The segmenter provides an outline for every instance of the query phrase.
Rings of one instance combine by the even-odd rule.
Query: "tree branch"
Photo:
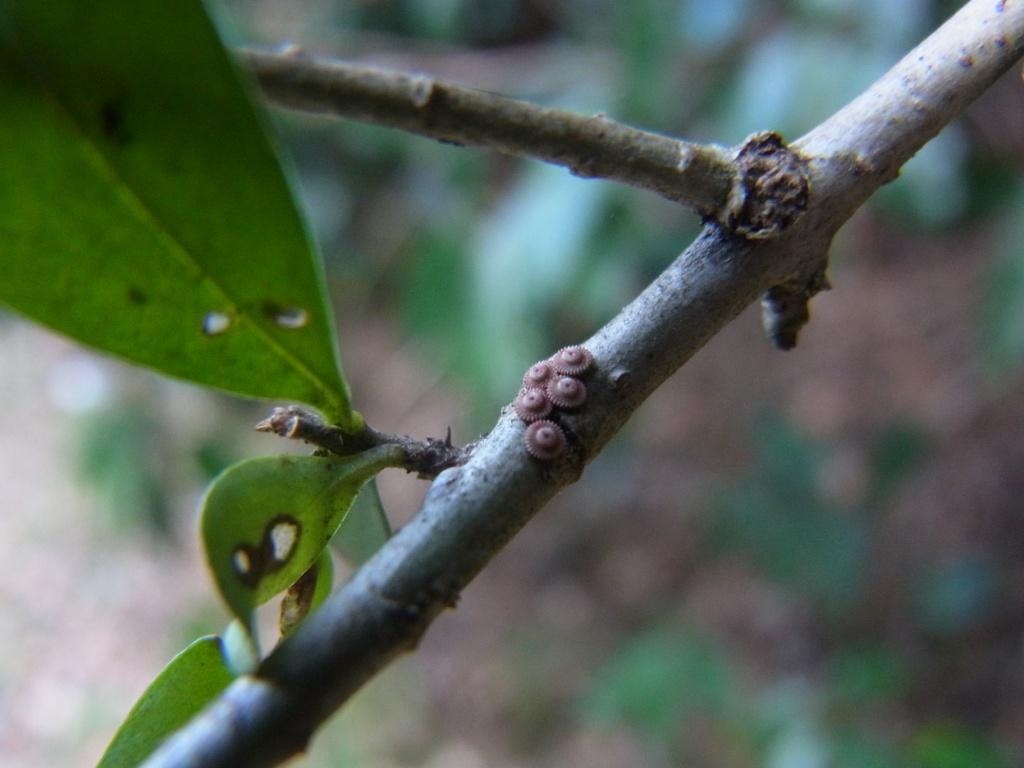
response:
[[[583,470],[647,396],[741,310],[769,288],[821,271],[827,246],[838,227],[921,146],[1024,53],[1024,0],[974,0],[849,106],[797,143],[812,169],[809,212],[777,239],[755,241],[740,238],[713,224],[649,287],[586,343],[595,356],[596,370],[588,376],[588,406],[563,420],[572,445],[568,457],[546,466],[528,458],[522,444],[523,425],[507,410],[464,465],[443,472],[432,485],[418,514],[315,614],[264,661],[255,675],[238,678],[217,701],[163,746],[146,766],[269,766],[304,749],[314,729],[366,681],[398,655],[414,648],[434,617],[455,603],[463,587],[558,490],[579,478]]]
[[[547,108],[426,77],[285,52],[278,53],[247,50],[239,53],[244,64],[251,68],[268,99],[286,107],[346,117],[397,128],[449,143],[488,147],[504,153],[540,159],[568,168],[575,175],[588,178],[603,178],[650,190],[717,220],[750,237],[771,237],[787,224],[765,214],[749,180],[734,161],[734,152],[718,146],[693,143],[633,128],[602,116],[587,117],[559,109]]]

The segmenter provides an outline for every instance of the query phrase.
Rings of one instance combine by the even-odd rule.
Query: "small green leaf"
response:
[[[370,558],[393,534],[380,498],[376,480],[372,478],[362,490],[332,541],[339,553],[354,566],[360,566]]]
[[[223,598],[236,616],[250,629],[253,609],[293,584],[316,562],[348,511],[363,484],[384,467],[401,464],[402,450],[386,445],[349,458],[308,456],[283,456],[252,459],[230,467],[213,482],[202,503],[201,531],[207,559]]]
[[[170,375],[249,396],[295,400],[316,405],[344,427],[354,427],[347,386],[341,376],[322,271],[273,148],[199,0],[149,0],[126,7],[122,1],[0,0],[0,93],[4,138],[0,145],[0,302],[83,343]]]
[[[195,641],[171,660],[140,697],[117,732],[96,768],[134,768],[156,749],[165,738],[186,723],[230,683],[234,677],[225,664],[220,637],[208,636]]]

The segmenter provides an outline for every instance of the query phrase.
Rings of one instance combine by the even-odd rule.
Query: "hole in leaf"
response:
[[[254,588],[264,573],[262,552],[248,545],[239,545],[232,554],[232,566],[242,583]]]
[[[301,531],[301,524],[291,516],[281,515],[272,519],[265,528],[262,539],[258,547],[243,543],[236,546],[231,555],[232,569],[242,583],[253,589],[265,575],[281,568],[294,553]]]
[[[272,559],[279,562],[284,562],[289,558],[293,551],[298,538],[299,526],[297,522],[289,520],[284,520],[275,524],[269,531],[270,551]]]
[[[245,548],[238,548],[233,555],[233,562],[236,572],[243,576],[247,575],[251,572],[252,564],[250,555]]]
[[[228,314],[221,312],[209,312],[204,317],[202,323],[202,329],[204,334],[208,336],[214,336],[219,335],[225,332],[230,328],[232,320]]]
[[[283,307],[272,303],[268,303],[263,305],[263,310],[278,327],[286,329],[300,329],[307,325],[309,318],[307,310],[301,307],[287,306]]]

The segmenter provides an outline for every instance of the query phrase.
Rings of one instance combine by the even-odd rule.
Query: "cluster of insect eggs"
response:
[[[586,386],[580,378],[593,364],[593,357],[587,349],[581,346],[570,346],[562,349],[550,358],[536,363],[527,370],[523,378],[523,387],[512,405],[520,419],[528,424],[524,437],[526,448],[530,455],[542,461],[551,461],[565,452],[567,443],[564,432],[560,426],[549,418],[556,410],[571,411],[583,406],[587,395]]]

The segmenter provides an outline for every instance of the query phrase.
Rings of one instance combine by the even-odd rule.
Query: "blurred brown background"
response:
[[[305,765],[320,767],[645,766],[808,768],[1007,768],[1024,763],[1024,92],[1018,67],[930,145],[841,232],[833,248],[832,291],[814,299],[812,322],[793,353],[776,353],[762,336],[755,308],[731,325],[651,399],[578,484],[543,511],[435,626],[417,654],[392,667],[321,733]],[[4,522],[0,546],[0,754],[9,766],[90,765],[149,679],[190,639],[227,623],[196,551],[195,505],[206,481],[232,460],[298,448],[249,431],[269,407],[201,391],[103,359],[9,315],[0,315],[0,485]],[[696,217],[658,198],[530,162],[440,145],[377,128],[275,112],[325,258],[355,405],[380,429],[469,440],[484,431],[515,393],[521,370],[563,344],[585,338],[662,269],[699,229]],[[603,0],[226,1],[215,3],[232,44],[299,43],[311,51],[428,72],[483,89],[621,119],[650,129],[728,144],[766,128],[794,139],[864,88],[958,5],[926,0],[645,0],[620,4]],[[379,481],[386,508],[396,526],[412,516],[426,485],[391,471]]]

